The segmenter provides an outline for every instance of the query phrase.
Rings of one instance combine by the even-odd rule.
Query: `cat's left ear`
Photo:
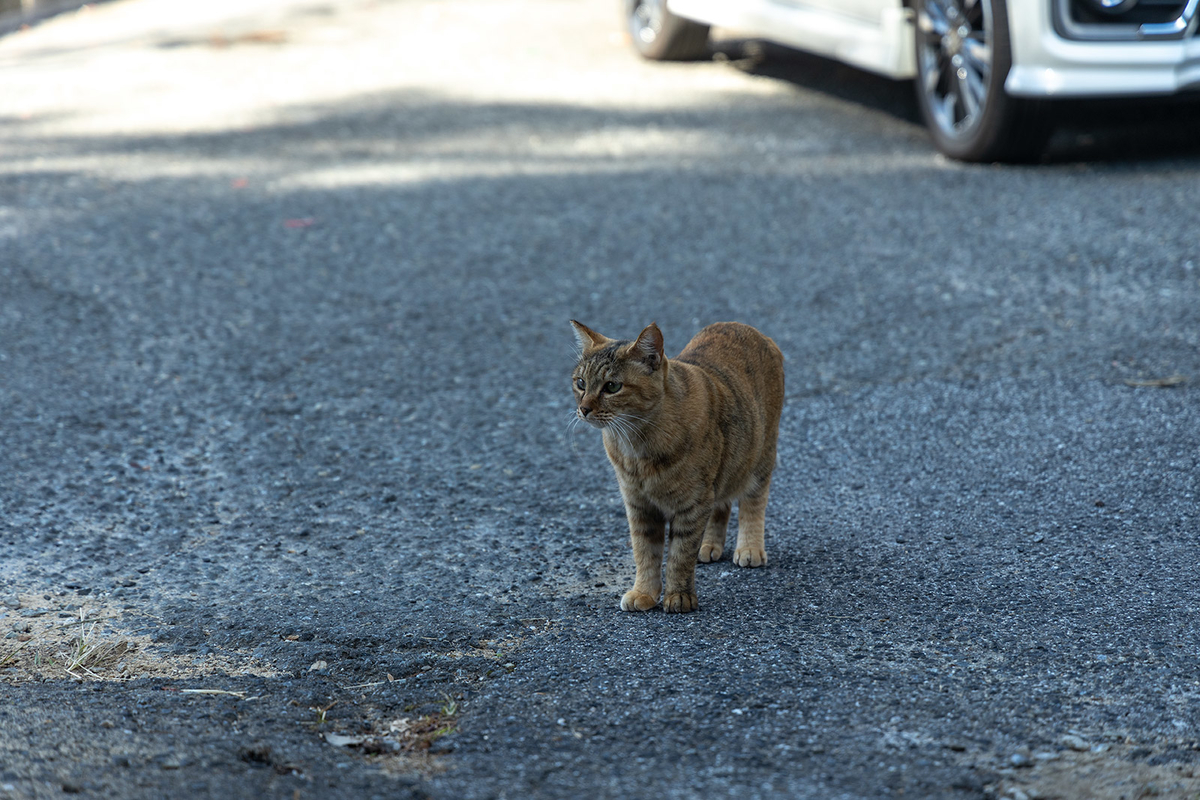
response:
[[[641,331],[637,339],[630,347],[630,353],[640,360],[653,371],[657,370],[662,364],[664,360],[664,340],[661,332],[656,323],[652,323]]]

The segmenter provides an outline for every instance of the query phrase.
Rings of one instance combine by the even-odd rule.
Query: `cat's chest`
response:
[[[664,512],[671,513],[688,507],[694,503],[697,497],[703,494],[707,482],[704,476],[689,468],[687,462],[625,453],[619,445],[614,445],[606,448],[618,480],[624,491],[650,501]]]

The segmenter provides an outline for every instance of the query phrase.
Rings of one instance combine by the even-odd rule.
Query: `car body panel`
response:
[[[1169,94],[1200,86],[1200,36],[1192,30],[1180,39],[1147,41],[1084,41],[1064,39],[1055,29],[1050,0],[1007,0],[1013,63],[1004,87],[1010,95],[1033,98],[1124,96]],[[735,30],[825,56],[896,79],[916,76],[912,12],[897,0],[721,0],[668,0],[669,10],[682,17]]]
[[[669,0],[668,8],[677,15],[704,23],[743,31],[772,41],[830,57],[892,78],[908,78],[915,75],[915,55],[909,13],[898,0],[859,0],[848,4],[845,11],[836,10],[833,3],[789,2],[782,0]]]

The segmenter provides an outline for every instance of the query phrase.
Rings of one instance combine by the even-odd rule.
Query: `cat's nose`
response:
[[[586,417],[592,412],[591,408],[587,406],[580,406],[579,409],[581,416]]]

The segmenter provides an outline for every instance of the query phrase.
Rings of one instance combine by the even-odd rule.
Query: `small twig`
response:
[[[178,691],[182,694],[226,695],[231,696],[244,700],[258,698],[247,698],[245,692],[239,691],[234,691],[215,689],[182,689]]]
[[[1175,374],[1167,377],[1145,380],[1125,380],[1125,385],[1136,388],[1145,388],[1149,387],[1158,388],[1165,388],[1177,386],[1187,382],[1187,377],[1181,374]]]

